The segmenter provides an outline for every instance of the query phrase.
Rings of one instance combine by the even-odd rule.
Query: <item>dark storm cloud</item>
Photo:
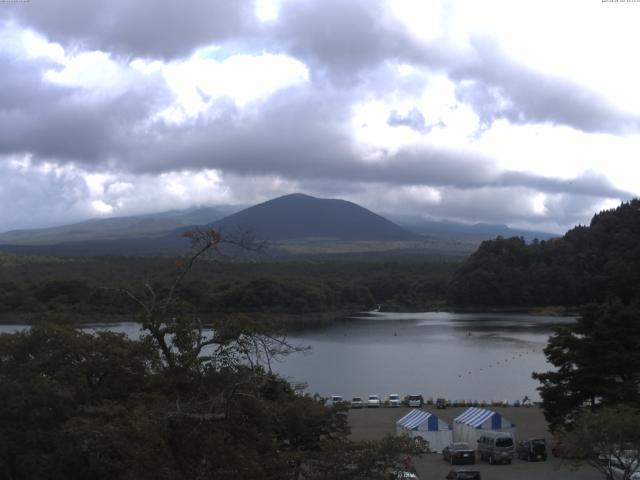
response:
[[[312,80],[303,86],[287,88],[244,111],[228,99],[211,100],[216,114],[207,113],[178,125],[153,117],[174,100],[160,76],[140,77],[127,92],[99,98],[83,88],[55,85],[43,80],[44,72],[57,66],[40,60],[18,58],[0,50],[0,155],[29,153],[34,164],[45,161],[76,164],[89,171],[131,172],[142,175],[187,169],[216,168],[226,177],[242,178],[258,191],[261,179],[285,179],[289,184],[309,187],[321,197],[323,192],[365,196],[369,186],[379,186],[380,198],[408,186],[437,187],[443,199],[432,207],[434,215],[490,221],[532,220],[530,194],[543,191],[553,196],[548,212],[556,218],[572,222],[581,206],[603,198],[628,198],[632,195],[614,188],[605,177],[588,173],[568,181],[526,173],[501,171],[492,159],[454,146],[448,148],[423,146],[392,152],[379,151],[373,160],[355,147],[349,128],[353,104],[403,91],[422,92],[415,78],[398,80],[388,62],[417,64],[427,73],[434,70],[448,74],[457,85],[458,100],[472,105],[487,126],[500,117],[518,124],[549,122],[587,131],[619,132],[638,128],[638,118],[619,112],[597,94],[567,80],[545,76],[507,58],[496,46],[476,39],[473,51],[464,53],[437,43],[423,44],[412,38],[403,26],[387,15],[381,3],[363,0],[285,1],[279,20],[259,27],[254,23],[252,2],[208,2],[201,5],[146,0],[93,3],[54,0],[30,5],[9,5],[16,20],[67,46],[71,45],[117,52],[117,60],[139,56],[177,58],[213,42],[243,44],[247,50],[289,53],[309,66]],[[30,189],[20,176],[24,191],[31,191],[23,212],[50,201],[71,209],[61,198],[70,198],[62,185],[54,191]],[[427,133],[432,127],[415,108],[406,114],[391,112],[387,123]],[[59,179],[81,197],[87,193],[76,189],[80,179]],[[263,191],[277,193],[278,186],[267,186]],[[74,8],[74,15],[57,15]]]
[[[382,2],[377,0],[326,0],[319,2],[294,0],[284,4],[278,21],[272,31],[273,38],[289,52],[309,65],[314,75],[335,80],[339,83],[352,83],[358,81],[359,74],[366,70],[373,68],[382,62],[396,59],[404,55],[403,51],[414,48],[414,42],[397,20],[391,18],[386,14]]]
[[[99,164],[113,158],[123,144],[129,142],[131,137],[141,135],[141,141],[147,132],[136,130],[138,122],[146,121],[150,114],[167,101],[168,93],[160,79],[154,76],[141,78],[141,83],[121,94],[108,97],[93,97],[82,88],[58,85],[44,80],[45,71],[57,65],[51,63],[20,59],[4,51],[0,51],[0,63],[5,68],[0,79],[0,154],[33,154],[36,160],[54,160],[61,163],[74,162]],[[122,160],[129,163],[134,158],[130,157]]]
[[[234,104],[223,99],[216,108],[224,113],[212,118],[205,115],[181,125],[170,125],[161,120],[149,121],[149,117],[168,102],[167,93],[160,81],[152,77],[134,89],[113,98],[85,98],[83,89],[57,86],[42,81],[43,65],[7,57],[0,61],[11,68],[0,86],[5,87],[0,95],[0,154],[31,153],[35,162],[53,159],[59,162],[68,161],[89,168],[112,168],[140,173],[158,173],[179,169],[215,168],[232,174],[249,176],[276,175],[293,180],[319,179],[404,185],[448,186],[463,189],[516,186],[547,192],[570,192],[575,194],[627,198],[627,194],[612,187],[605,178],[592,176],[565,182],[529,174],[499,171],[491,159],[464,150],[429,147],[406,148],[394,154],[379,152],[378,159],[365,161],[344,127],[350,120],[352,103],[362,95],[357,88],[326,88],[320,91],[311,84],[282,90],[265,101],[260,109],[249,115],[243,114]],[[34,99],[12,105],[11,100],[23,90],[31,91]]]
[[[564,78],[540,73],[507,57],[496,42],[483,38],[476,38],[471,42],[478,57],[469,59],[451,69],[451,78],[459,82],[456,89],[456,96],[460,101],[470,104],[478,114],[485,125],[489,125],[496,119],[504,118],[515,124],[546,123],[565,125],[587,132],[601,132],[614,133],[637,132],[640,128],[640,116],[622,112],[605,99],[600,93]]]
[[[145,148],[132,147],[131,157],[135,153],[138,169],[163,171],[175,165],[175,159],[180,157],[183,168],[216,168],[238,175],[276,175],[293,180],[323,179],[327,180],[412,185],[449,186],[461,189],[475,189],[485,187],[503,188],[513,186],[551,193],[565,192],[577,195],[590,195],[603,197],[626,198],[631,195],[612,186],[604,176],[588,175],[571,180],[561,180],[525,173],[500,171],[491,159],[469,151],[424,146],[403,149],[393,154],[381,154],[379,159],[365,161],[343,129],[343,122],[348,119],[349,110],[343,100],[344,92],[335,90],[333,96],[325,92],[321,95],[306,86],[288,90],[274,96],[265,105],[259,115],[241,122],[232,115],[167,132],[162,140]]]
[[[31,28],[45,35],[50,41],[57,42],[67,47],[77,46],[84,50],[98,49],[119,54],[127,57],[134,56],[164,58],[186,56],[196,48],[237,36],[254,28],[255,20],[253,2],[248,0],[186,2],[175,0],[118,0],[100,1],[49,0],[40,2],[4,4],[0,16],[15,21],[20,25]]]
[[[472,52],[459,50],[442,41],[421,42],[411,36],[406,27],[391,15],[380,0],[290,0],[283,3],[277,21],[262,24],[256,20],[253,0],[197,2],[178,2],[174,0],[115,0],[107,2],[82,2],[75,0],[50,0],[33,4],[8,4],[3,6],[0,17],[10,19],[44,34],[49,40],[83,49],[94,48],[116,53],[124,57],[141,56],[174,58],[187,55],[198,47],[226,43],[239,48],[287,53],[307,63],[314,82],[328,82],[337,85],[353,85],[365,82],[376,68],[387,62],[411,63],[448,74],[457,85],[456,94],[459,101],[471,104],[486,127],[500,117],[517,124],[542,123],[565,125],[587,132],[637,132],[640,128],[640,117],[619,110],[598,93],[569,80],[540,73],[507,57],[494,41],[481,38],[472,39]],[[392,89],[397,81],[380,79],[385,85],[368,85],[369,88]]]

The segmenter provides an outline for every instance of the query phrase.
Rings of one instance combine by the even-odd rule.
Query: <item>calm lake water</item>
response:
[[[426,397],[473,400],[520,400],[526,395],[533,399],[539,398],[536,388],[538,384],[530,377],[533,371],[550,370],[542,351],[554,326],[575,322],[574,318],[503,314],[460,314],[437,312],[404,314],[376,312],[340,321],[328,328],[291,335],[288,340],[297,345],[311,347],[308,352],[294,354],[272,365],[275,370],[293,382],[306,382],[310,393],[319,393],[324,396],[339,394],[347,398],[355,396],[420,393]],[[114,325],[92,325],[89,330],[110,329],[124,332],[135,338],[139,333],[139,325],[134,323],[122,323]],[[16,325],[0,325],[0,332],[7,332],[26,327]]]

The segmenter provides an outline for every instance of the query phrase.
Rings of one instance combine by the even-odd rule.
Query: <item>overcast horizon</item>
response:
[[[560,233],[577,224],[587,224],[594,213],[640,195],[640,70],[635,66],[640,35],[640,3],[595,0],[533,1],[286,0],[214,1],[194,5],[160,0],[90,2],[75,0],[0,2],[0,232],[72,223],[90,218],[133,215],[198,206],[229,204],[251,205],[294,192],[352,201],[378,213],[408,214],[467,222],[503,223],[512,227]]]

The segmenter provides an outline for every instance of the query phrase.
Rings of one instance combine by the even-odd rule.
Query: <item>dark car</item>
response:
[[[446,407],[446,400],[443,398],[437,398],[435,404],[436,408],[439,409],[445,409]]]
[[[468,443],[460,442],[455,442],[446,446],[442,451],[443,459],[453,464],[475,464],[475,450],[470,447]]]
[[[516,451],[516,457],[529,461],[534,461],[539,460],[546,461],[547,457],[546,442],[544,438],[534,438],[519,442]]]
[[[474,470],[464,470],[452,469],[445,478],[448,480],[482,480],[482,477],[480,471]]]

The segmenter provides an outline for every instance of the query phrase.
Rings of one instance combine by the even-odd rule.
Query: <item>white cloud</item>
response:
[[[307,68],[303,63],[285,55],[264,53],[260,54],[233,54],[221,60],[203,57],[199,52],[186,61],[173,62],[160,67],[167,83],[176,96],[176,104],[168,108],[169,118],[179,121],[206,112],[212,107],[212,103],[222,98],[228,98],[239,107],[244,108],[251,102],[263,99],[282,89],[308,81],[309,74]]]
[[[255,14],[258,19],[263,22],[267,22],[277,20],[281,6],[283,0],[255,0]]]
[[[0,221],[10,225],[68,220],[95,214],[129,214],[201,204],[257,201],[302,188],[321,196],[340,194],[375,208],[420,209],[467,220],[503,218],[520,224],[568,225],[594,208],[615,203],[628,191],[639,195],[640,107],[640,70],[634,67],[640,36],[640,4],[576,0],[525,2],[501,0],[382,1],[256,0],[247,18],[245,8],[219,3],[211,20],[199,19],[197,10],[188,11],[198,30],[182,24],[183,38],[171,39],[153,19],[140,30],[122,22],[117,33],[102,30],[93,8],[81,8],[82,21],[16,15],[21,23],[5,22],[0,30],[0,53],[5,64],[0,82],[0,121],[12,127],[0,140],[7,157],[0,161],[2,192],[19,193],[10,183],[23,186],[19,205],[34,216],[0,213]],[[141,14],[141,9],[119,1],[116,8],[103,4],[99,12]],[[558,115],[565,93],[574,109],[564,115]],[[603,119],[591,121],[584,112],[602,113]],[[397,176],[392,164],[412,170]]]
[[[91,206],[95,211],[96,213],[104,215],[113,213],[114,209],[112,206],[101,200],[95,200],[91,202]]]

